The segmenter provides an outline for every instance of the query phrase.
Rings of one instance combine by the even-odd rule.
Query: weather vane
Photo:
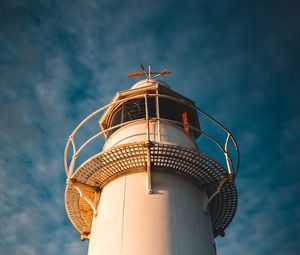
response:
[[[151,67],[149,64],[148,72],[147,72],[142,64],[140,66],[142,70],[142,72],[132,72],[128,74],[129,79],[130,78],[132,77],[145,75],[147,78],[148,79],[155,78],[159,76],[163,76],[167,75],[171,73],[171,71],[169,71],[166,69],[164,69],[158,72],[151,72]],[[154,75],[152,78],[151,75]]]

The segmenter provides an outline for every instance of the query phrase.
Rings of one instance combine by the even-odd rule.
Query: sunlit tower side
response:
[[[187,255],[216,254],[214,238],[219,235],[224,236],[224,232],[234,216],[237,205],[237,194],[234,180],[239,166],[239,152],[237,144],[231,133],[220,123],[195,105],[193,101],[172,90],[166,83],[156,79],[157,76],[169,74],[169,71],[154,72],[146,71],[131,73],[128,77],[146,75],[146,79],[138,82],[129,89],[117,93],[111,103],[97,110],[81,122],[72,133],[67,142],[64,156],[67,179],[67,185],[65,193],[65,207],[70,220],[81,235],[81,240],[90,239],[88,255],[113,255],[117,254],[140,255],[169,255],[182,254]],[[223,164],[202,152],[203,148],[199,148],[195,140],[205,138],[215,145],[225,158]],[[100,131],[78,146],[75,141],[86,124],[96,118],[101,115],[99,121]],[[223,142],[219,142],[216,138],[200,128],[199,119],[206,118],[226,135]],[[78,167],[77,162],[83,151],[89,151],[89,146],[103,136],[106,139],[102,151],[93,153]],[[234,149],[235,156],[228,152],[230,144]]]

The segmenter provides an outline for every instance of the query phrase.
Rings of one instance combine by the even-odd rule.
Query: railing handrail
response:
[[[95,116],[110,107],[134,99],[149,97],[166,98],[178,102],[187,106],[193,109],[207,118],[213,123],[222,129],[227,135],[225,142],[224,147],[213,137],[207,133],[189,124],[189,128],[203,135],[216,144],[218,147],[224,154],[227,164],[227,168],[229,173],[235,178],[238,172],[240,157],[238,145],[235,138],[234,138],[229,130],[218,121],[207,113],[201,109],[181,99],[175,97],[162,94],[142,94],[134,96],[117,100],[106,105],[98,109],[89,115],[78,124],[69,137],[65,147],[64,156],[64,164],[65,170],[67,177],[71,177],[73,173],[74,167],[78,156],[81,151],[89,144],[97,138],[106,133],[117,128],[127,125],[133,122],[139,121],[144,118],[142,118],[121,123],[101,131],[97,133],[84,142],[81,146],[80,145],[78,150],[74,141],[74,137],[83,125]],[[233,143],[236,153],[236,164],[233,163],[228,151],[228,147],[229,139]],[[178,121],[168,119],[160,118],[150,118],[153,119],[157,119],[165,122],[165,121],[179,125],[183,126],[184,124]],[[69,166],[68,163],[68,155],[70,146],[70,142],[72,145],[73,154]]]

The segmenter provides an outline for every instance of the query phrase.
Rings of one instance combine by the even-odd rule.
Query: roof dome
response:
[[[133,89],[149,86],[154,85],[158,83],[163,86],[168,87],[166,88],[170,88],[171,87],[162,81],[155,79],[145,79],[143,80],[142,80],[134,84],[131,88],[132,89]]]

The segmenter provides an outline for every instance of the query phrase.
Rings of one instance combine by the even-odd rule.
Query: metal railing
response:
[[[82,121],[79,124],[70,135],[66,144],[64,154],[64,166],[67,177],[71,178],[73,174],[78,155],[93,141],[111,131],[140,120],[141,118],[121,123],[101,131],[95,134],[79,146],[76,145],[74,139],[79,130],[89,121],[94,117],[99,115],[112,106],[124,103],[124,102],[135,99],[144,98],[145,100],[145,109],[148,109],[147,98],[150,97],[156,97],[156,118],[149,118],[148,111],[144,119],[146,122],[150,119],[158,120],[158,128],[159,126],[159,122],[167,122],[182,126],[184,125],[183,123],[178,121],[160,118],[159,111],[159,98],[164,98],[178,102],[198,112],[198,116],[201,124],[201,116],[206,118],[223,131],[226,135],[226,139],[222,143],[208,133],[193,126],[189,125],[190,129],[201,134],[200,137],[206,137],[210,141],[214,143],[224,155],[226,163],[228,174],[235,178],[238,172],[240,159],[239,149],[236,141],[229,130],[203,110],[188,103],[182,99],[166,95],[158,94],[158,91],[157,94],[144,94],[133,96],[115,101],[100,108],[88,116]],[[229,144],[231,141],[235,149],[235,162],[232,161],[232,156],[229,152]],[[70,161],[68,157],[71,146],[73,153]],[[147,124],[147,128],[146,132],[149,139],[149,128]]]

